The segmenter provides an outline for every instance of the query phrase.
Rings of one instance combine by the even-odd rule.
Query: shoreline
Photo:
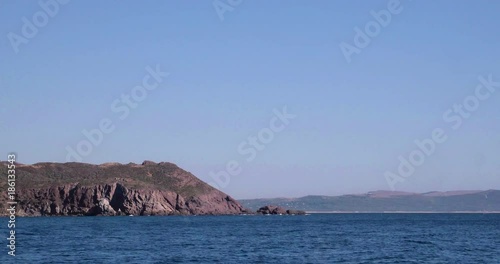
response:
[[[500,211],[434,211],[368,211],[306,211],[306,215],[317,214],[500,214]],[[74,217],[78,218],[97,217],[129,217],[129,215],[63,215],[32,215],[34,216],[26,215],[20,216],[16,214],[16,218],[46,218],[59,217],[70,218]],[[201,215],[186,215],[175,214],[171,215],[132,215],[135,217],[147,217],[151,216],[160,217],[194,217],[205,216],[209,217],[226,216],[269,216],[271,215],[255,214],[225,214],[215,215],[211,214]],[[0,219],[3,218],[9,218],[9,215],[0,215]],[[303,215],[275,215],[278,216],[305,216]]]
[[[500,214],[500,211],[306,211],[307,214]]]

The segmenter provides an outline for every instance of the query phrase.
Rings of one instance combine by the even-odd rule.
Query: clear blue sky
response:
[[[59,6],[58,12],[15,52],[9,39],[9,31],[22,36],[23,16],[30,20],[42,9],[36,1],[0,1],[0,149],[5,160],[8,152],[16,152],[20,163],[33,163],[45,161],[66,162],[67,146],[74,147],[85,138],[81,131],[96,129],[103,118],[109,118],[115,127],[82,161],[87,163],[161,161],[170,161],[193,173],[204,181],[213,182],[210,173],[222,170],[231,159],[240,163],[241,170],[222,190],[238,198],[357,193],[389,188],[384,175],[385,171],[397,171],[400,155],[407,157],[416,147],[414,140],[429,138],[434,128],[442,128],[448,137],[405,181],[397,184],[396,190],[417,191],[500,188],[500,87],[455,130],[443,118],[443,113],[475,92],[479,76],[492,75],[493,80],[500,82],[500,1],[401,1],[402,12],[392,15],[391,21],[348,64],[339,46],[343,41],[352,45],[356,27],[362,28],[374,19],[369,11],[387,9],[387,1],[247,1],[225,13],[222,22],[211,1],[75,1]],[[122,120],[110,107],[114,101],[141,84],[148,65],[154,68],[156,64],[171,74]],[[237,150],[241,142],[269,126],[274,110],[285,107],[296,117],[249,162]]]

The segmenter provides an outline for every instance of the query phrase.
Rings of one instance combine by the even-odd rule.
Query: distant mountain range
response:
[[[304,210],[310,212],[500,212],[500,190],[487,190],[485,191],[458,191],[438,192],[416,193],[384,191],[375,191],[364,194],[333,196],[308,196],[297,198],[248,199],[239,201],[244,207],[255,210],[263,204],[270,204],[298,210]]]

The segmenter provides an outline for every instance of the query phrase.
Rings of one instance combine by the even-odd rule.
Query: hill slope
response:
[[[121,214],[130,215],[215,214],[240,214],[245,212],[242,206],[234,199],[203,182],[190,173],[183,170],[174,164],[165,162],[157,163],[146,161],[141,164],[127,164],[111,163],[96,165],[81,163],[39,163],[31,165],[16,164],[16,196],[18,203],[16,210],[18,215],[32,216],[49,215],[114,215]],[[7,167],[5,162],[0,167],[0,173],[5,180],[0,183],[0,214],[5,215],[7,203]]]
[[[358,195],[326,196],[309,196],[298,198],[251,199],[249,200],[240,200],[243,206],[252,209],[258,208],[262,204],[271,204],[300,210],[313,211],[328,211],[351,212],[355,211],[364,212],[396,212],[400,211],[415,212],[442,212],[475,211],[479,212],[490,211],[500,211],[500,191],[496,190],[489,190],[485,191],[466,191],[444,192],[432,192],[420,194],[416,193],[392,192],[385,191],[371,192],[366,194]]]

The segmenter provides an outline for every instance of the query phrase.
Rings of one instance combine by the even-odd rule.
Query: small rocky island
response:
[[[305,215],[306,213],[305,211],[299,210],[287,210],[278,206],[269,205],[261,207],[257,210],[257,214],[270,215]]]

